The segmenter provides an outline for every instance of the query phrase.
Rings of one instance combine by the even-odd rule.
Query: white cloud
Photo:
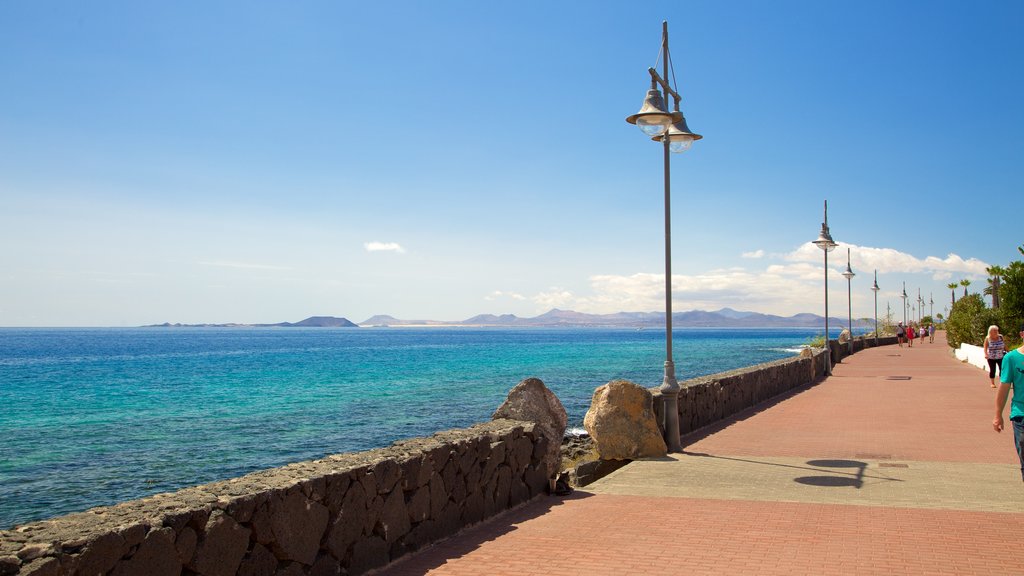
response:
[[[577,298],[569,291],[561,288],[554,287],[545,292],[540,293],[531,298],[544,310],[548,310],[552,308],[564,308],[574,306],[578,302],[586,302]],[[572,308],[578,311],[586,311],[578,308]]]
[[[484,297],[485,300],[489,301],[493,301],[502,298],[509,298],[514,300],[521,301],[526,300],[526,297],[518,293],[512,292],[507,292],[496,290]]]
[[[399,244],[394,242],[368,242],[364,243],[364,248],[369,252],[393,252],[401,254],[405,253],[405,249]]]
[[[741,254],[742,258],[749,259],[759,259],[764,257],[766,251],[760,249],[753,251],[749,252],[745,252]]]
[[[813,243],[806,243],[790,253],[780,256],[783,262],[767,264],[763,269],[723,268],[691,275],[675,274],[672,279],[673,308],[677,311],[696,310],[715,310],[725,307],[782,315],[819,311],[823,286],[822,253]],[[637,273],[630,275],[595,275],[590,277],[590,292],[585,295],[577,295],[567,290],[554,288],[531,298],[542,309],[557,307],[592,313],[611,313],[623,311],[648,311],[664,309],[665,287],[663,274]],[[851,246],[851,265],[858,277],[854,282],[867,281],[853,292],[855,315],[871,314],[874,294],[865,289],[870,286],[873,269],[877,268],[880,275],[897,273],[901,277],[908,274],[930,275],[938,281],[946,277],[984,276],[987,264],[975,258],[966,259],[954,254],[941,258],[930,256],[922,259],[893,249]],[[846,268],[846,244],[829,254],[829,283],[833,290],[841,290],[837,306],[845,310],[847,282],[841,274]],[[880,303],[887,298],[897,298],[901,286],[887,288],[880,279],[883,291],[879,293]],[[925,293],[933,289],[925,285]]]
[[[851,266],[856,270],[876,270],[880,273],[931,273],[936,281],[953,274],[985,276],[988,264],[976,258],[965,259],[951,252],[944,258],[929,255],[923,259],[889,248],[877,248],[839,243],[838,248],[829,254],[830,263],[845,263],[847,258],[846,249],[850,249]],[[823,261],[823,252],[811,242],[807,242],[783,258],[788,261],[818,263]]]

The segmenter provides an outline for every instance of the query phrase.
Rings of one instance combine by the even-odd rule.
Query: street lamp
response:
[[[878,293],[880,289],[877,283],[877,268],[874,272],[874,281],[873,285],[871,289],[874,293],[874,327],[875,343],[875,347],[878,347],[878,333],[877,310],[878,308],[877,303],[877,299]]]
[[[907,326],[907,295],[905,289],[905,280],[903,283],[903,288],[901,296],[900,296],[903,300],[903,324],[906,330]]]
[[[813,243],[823,250],[824,256],[824,295],[825,317],[825,347],[827,351],[826,357],[825,370],[825,375],[831,375],[832,371],[831,350],[829,336],[828,288],[828,260],[827,256],[828,252],[834,250],[837,245],[832,239],[827,222],[827,200],[825,200],[824,207],[824,219],[819,236]]]
[[[920,325],[923,319],[923,304],[924,302],[921,296],[920,289],[919,287],[919,294],[917,299],[918,303],[918,324]]]
[[[849,340],[849,353],[851,356],[854,352],[852,322],[852,295],[851,280],[855,275],[850,266],[850,250],[848,247],[848,263],[846,269],[842,274],[848,280],[848,312]]]
[[[677,153],[685,152],[694,141],[701,139],[701,135],[691,132],[682,113],[679,109],[681,97],[669,84],[669,54],[667,21],[663,21],[661,49],[659,57],[663,64],[663,72],[660,76],[654,68],[647,68],[652,81],[640,111],[626,118],[627,123],[636,125],[653,140],[663,143],[664,174],[665,282],[666,304],[666,354],[663,383],[659,389],[663,399],[666,446],[669,452],[681,452],[678,404],[679,385],[676,378],[672,350],[672,300],[670,182],[670,152]],[[672,112],[666,111],[665,102],[670,94],[675,103]]]

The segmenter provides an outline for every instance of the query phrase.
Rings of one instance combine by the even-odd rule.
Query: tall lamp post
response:
[[[903,324],[906,330],[907,326],[907,299],[908,297],[906,293],[905,286],[905,282],[903,282],[903,288],[902,293],[900,297],[903,299]]]
[[[664,184],[665,271],[666,315],[666,354],[663,383],[659,389],[664,402],[665,441],[669,452],[681,452],[678,404],[679,385],[676,378],[672,350],[672,286],[671,261],[670,154],[685,152],[694,141],[701,139],[701,135],[691,132],[679,107],[681,95],[669,85],[669,66],[671,62],[668,45],[668,33],[667,20],[662,24],[662,39],[659,57],[663,64],[661,76],[654,68],[647,68],[651,78],[650,87],[639,112],[626,118],[627,123],[636,125],[653,140],[663,144]],[[670,94],[674,101],[673,111],[669,112],[664,104]]]
[[[875,343],[875,347],[878,347],[878,331],[877,312],[878,308],[877,303],[877,299],[878,293],[880,289],[877,283],[877,268],[874,272],[874,281],[873,285],[871,289],[874,293],[874,327]]]
[[[920,289],[919,287],[919,294],[917,299],[918,303],[918,324],[920,325],[923,319],[923,306],[924,302],[921,296]]]
[[[852,279],[855,275],[850,266],[850,250],[848,247],[848,263],[846,269],[842,274],[848,280],[848,325],[850,334],[849,341],[849,353],[851,356],[854,352],[852,325],[852,292],[851,283]]]
[[[831,349],[829,335],[828,289],[828,253],[833,250],[837,245],[832,239],[827,222],[827,200],[825,200],[824,207],[824,219],[819,236],[813,243],[823,250],[824,256],[824,296],[825,318],[825,344],[826,352],[825,375],[831,375],[832,369]]]

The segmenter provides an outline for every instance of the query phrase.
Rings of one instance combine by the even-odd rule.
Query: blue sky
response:
[[[779,314],[822,313],[822,255],[813,245],[828,198],[830,227],[841,248],[829,255],[832,313],[846,309],[846,247],[852,252],[854,317],[872,316],[871,271],[878,268],[880,309],[900,307],[899,289],[934,297],[936,313],[950,301],[946,284],[967,277],[980,292],[988,265],[1014,261],[1023,242],[1011,208],[1024,180],[1023,2],[760,1],[546,2],[50,2],[0,2],[0,262],[0,326],[126,326],[165,322],[275,322],[328,314],[361,321],[374,314],[453,321],[484,312],[534,316],[553,307],[599,313],[663,308],[662,149],[623,119],[639,108],[658,55],[662,20],[668,20],[675,76],[690,127],[706,137],[672,160],[674,309],[730,308]]]

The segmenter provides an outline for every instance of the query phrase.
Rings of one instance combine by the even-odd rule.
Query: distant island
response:
[[[663,328],[665,323],[665,312],[622,312],[610,314],[590,314],[558,309],[553,309],[548,312],[532,318],[519,317],[512,314],[499,315],[483,314],[459,321],[417,320],[405,320],[386,315],[375,315],[357,324],[343,318],[328,316],[314,316],[298,322],[284,322],[273,324],[176,324],[168,323],[146,326],[153,327],[297,327],[336,328],[375,327],[534,327]],[[672,317],[674,327],[741,328],[816,328],[824,325],[824,317],[813,314],[804,313],[786,317],[754,312],[745,312],[724,308],[717,311],[703,311],[699,310],[675,313]],[[873,321],[856,319],[852,322],[856,328],[873,328]],[[846,326],[846,318],[830,317],[829,322],[835,327]]]
[[[335,328],[339,327],[348,328],[356,328],[359,326],[344,318],[340,318],[329,316],[314,316],[298,322],[284,322],[272,324],[245,324],[237,323],[215,324],[193,324],[167,323],[145,326],[143,327],[282,327],[286,328],[293,327],[318,327]]]

